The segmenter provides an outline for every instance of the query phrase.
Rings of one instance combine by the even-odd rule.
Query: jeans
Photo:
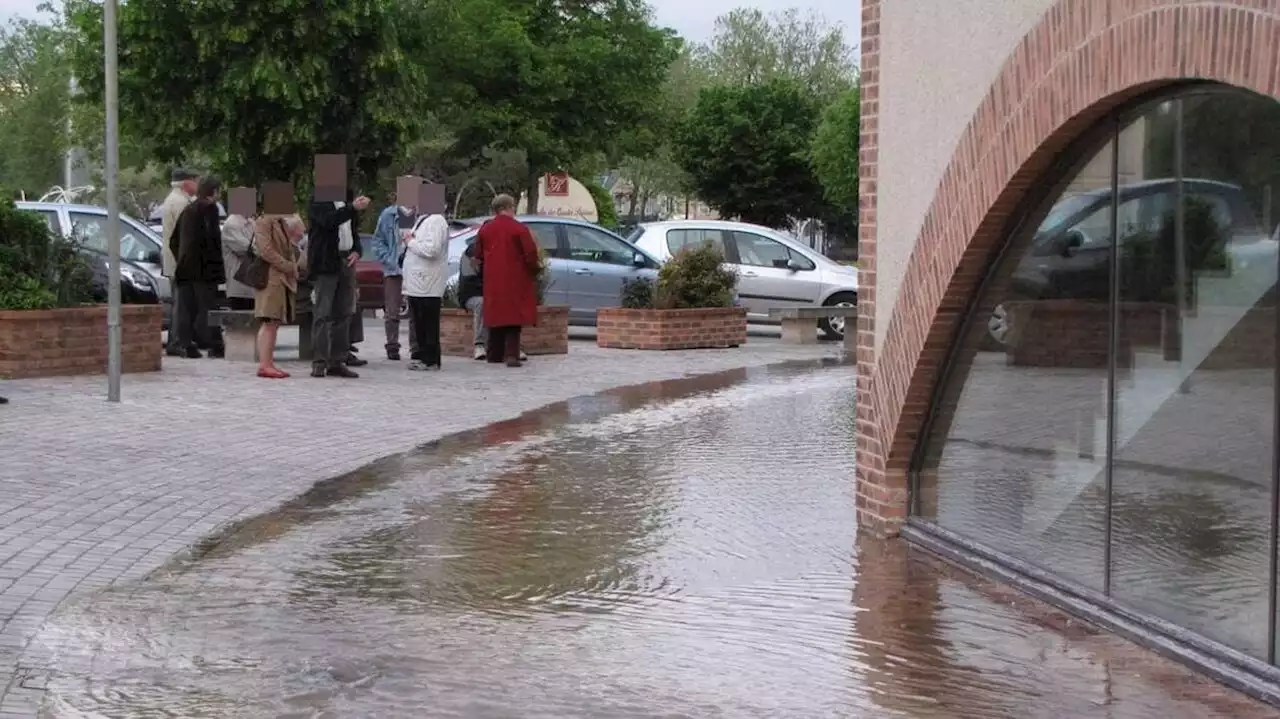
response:
[[[484,323],[483,314],[483,297],[477,296],[467,300],[465,308],[472,313],[473,318],[474,338],[474,345],[479,346],[483,346],[487,345],[488,339],[488,330]]]
[[[399,352],[400,347],[399,335],[400,329],[400,310],[403,299],[403,277],[396,275],[384,277],[384,327],[386,335],[386,350]],[[410,311],[408,319],[411,355],[417,352],[418,346],[418,341],[414,328],[414,314]]]
[[[353,274],[345,271],[332,274],[316,275],[311,278],[315,298],[313,312],[313,363],[332,367],[342,364],[346,359],[350,350],[349,332],[352,310],[353,291],[352,286]]]
[[[214,308],[217,292],[217,284],[208,282],[179,282],[177,286],[175,296],[175,319],[176,329],[173,347],[182,350],[193,347],[201,347],[220,352],[224,348],[221,327],[210,327],[208,319],[208,312]]]
[[[440,320],[442,297],[408,297],[410,312],[413,319],[413,329],[417,336],[418,349],[413,352],[412,358],[420,361],[429,366],[441,366]]]

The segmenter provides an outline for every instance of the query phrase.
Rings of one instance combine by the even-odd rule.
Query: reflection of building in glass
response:
[[[1265,678],[1277,662],[1277,500],[1280,494],[1280,443],[1277,439],[1277,281],[1280,256],[1274,207],[1280,183],[1280,110],[1267,69],[1228,63],[1221,53],[1275,57],[1277,34],[1247,33],[1221,18],[1280,29],[1280,12],[1240,0],[1140,9],[1099,0],[1016,0],[998,20],[984,15],[977,0],[934,6],[866,1],[864,91],[878,99],[864,112],[863,238],[876,240],[863,265],[875,275],[875,294],[862,304],[858,427],[860,522],[874,532],[934,537],[1120,612],[1155,634],[1174,626],[1192,633],[1193,656],[1212,674],[1209,658],[1231,657],[1238,670]],[[941,52],[961,41],[970,50],[962,60]],[[1172,80],[1184,75],[1214,81],[1190,85]]]

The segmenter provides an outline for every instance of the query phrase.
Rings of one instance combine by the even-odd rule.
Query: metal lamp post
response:
[[[106,118],[105,163],[107,208],[108,274],[108,402],[119,402],[121,393],[122,351],[120,265],[121,258],[118,189],[118,71],[117,28],[118,0],[107,0],[104,4],[105,111]]]

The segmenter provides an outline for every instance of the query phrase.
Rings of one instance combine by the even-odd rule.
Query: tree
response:
[[[739,8],[717,19],[715,33],[710,43],[699,54],[699,58],[716,84],[739,86],[759,84],[780,78],[792,79],[800,83],[825,104],[855,83],[857,75],[851,49],[846,42],[843,29],[817,12],[802,13],[795,9],[767,15],[757,9]]]
[[[16,18],[0,30],[0,186],[40,196],[62,179],[65,155],[69,145],[67,122],[69,111],[69,76],[61,29],[55,25]]]
[[[814,175],[808,158],[820,104],[805,88],[793,81],[777,79],[759,85],[709,88],[701,93],[696,109],[677,140],[677,151],[697,195],[723,215],[771,227],[785,226],[792,218],[823,215],[822,188]]]
[[[858,207],[859,175],[860,106],[859,90],[855,88],[846,91],[824,110],[812,143],[812,164],[815,175],[823,187],[824,195],[836,210],[856,215]]]
[[[268,179],[288,179],[303,187],[309,185],[315,153],[347,153],[360,179],[369,181],[397,155],[425,117],[414,103],[425,96],[424,79],[415,60],[421,55],[418,5],[410,0],[277,0],[268,3],[245,0],[194,0],[177,4],[165,0],[132,0],[121,4],[119,22],[121,127],[128,134],[148,138],[158,160],[181,163],[202,152],[231,183],[255,184]],[[67,12],[76,37],[74,67],[88,103],[100,103],[103,89],[101,54],[102,7],[94,0],[73,0]]]
[[[672,32],[652,26],[648,6],[641,0],[456,0],[432,5],[428,23],[433,42],[449,47],[451,54],[436,58],[430,72],[439,82],[437,95],[455,132],[459,152],[475,156],[488,147],[525,152],[527,164],[526,187],[530,212],[537,211],[537,183],[543,173],[568,168],[583,154],[614,147],[627,131],[645,125],[653,115],[653,102],[679,45]]]

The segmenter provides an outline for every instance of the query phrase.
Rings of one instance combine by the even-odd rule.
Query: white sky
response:
[[[663,25],[673,27],[685,37],[695,41],[706,41],[713,32],[715,18],[737,7],[748,6],[767,12],[782,10],[792,7],[817,10],[834,22],[841,23],[844,27],[846,38],[850,45],[856,45],[860,34],[861,0],[648,0],[655,9],[658,22]],[[0,0],[0,20],[6,20],[16,15],[32,17],[36,15],[36,8],[41,0]]]

